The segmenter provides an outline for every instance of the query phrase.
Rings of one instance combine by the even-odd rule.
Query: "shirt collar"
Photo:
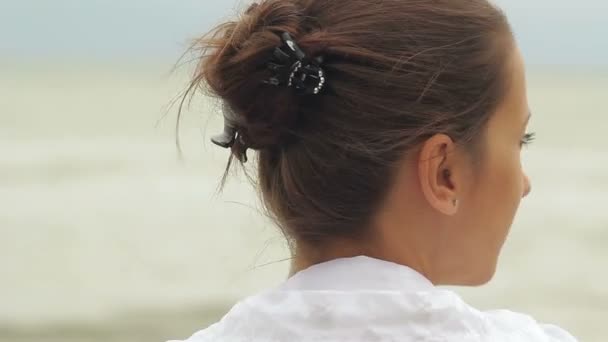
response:
[[[359,256],[348,258],[340,258],[314,265],[297,273],[287,280],[279,289],[284,290],[325,291],[388,291],[411,292],[430,290],[435,286],[420,273],[407,266],[365,256]]]

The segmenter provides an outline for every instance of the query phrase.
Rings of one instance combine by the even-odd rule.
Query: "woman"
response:
[[[255,150],[259,192],[267,209],[288,238],[293,254],[292,274],[282,285],[238,303],[220,322],[193,335],[188,342],[215,341],[576,341],[570,334],[555,326],[539,324],[528,316],[507,311],[480,312],[463,302],[455,293],[435,287],[439,285],[483,285],[493,277],[499,255],[521,199],[529,194],[531,186],[520,162],[521,149],[534,138],[525,129],[530,118],[522,58],[505,15],[485,0],[266,0],[251,6],[238,20],[225,23],[197,43],[204,55],[188,93],[205,86],[224,103],[225,133],[213,138],[215,144],[229,148],[232,157],[245,164],[248,150]]]

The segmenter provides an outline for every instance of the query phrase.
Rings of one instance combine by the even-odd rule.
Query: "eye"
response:
[[[535,139],[536,137],[536,133],[528,133],[526,134],[525,134],[521,142],[521,146],[527,146],[531,144]]]

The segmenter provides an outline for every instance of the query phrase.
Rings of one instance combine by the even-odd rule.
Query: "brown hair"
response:
[[[331,0],[264,0],[252,6],[236,20],[223,23],[196,42],[195,48],[202,56],[187,94],[203,89],[219,98],[240,117],[238,131],[252,149],[257,150],[258,185],[265,206],[287,236],[304,243],[319,243],[335,237],[352,238],[363,236],[373,215],[390,187],[395,170],[404,154],[435,133],[445,133],[464,146],[473,147],[490,117],[503,98],[508,86],[506,66],[512,40],[511,30],[503,13],[485,0]],[[272,75],[266,66],[284,31],[289,32],[308,57],[323,55],[327,82],[320,95],[303,95],[288,87],[269,86],[261,83]],[[241,152],[235,144],[231,155],[240,158]]]

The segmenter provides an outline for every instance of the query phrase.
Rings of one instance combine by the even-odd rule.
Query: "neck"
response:
[[[431,274],[425,264],[415,253],[407,253],[408,249],[403,249],[395,250],[391,248],[387,248],[386,244],[370,239],[366,239],[365,243],[349,240],[340,240],[328,242],[310,244],[302,243],[297,243],[293,251],[293,256],[290,273],[290,277],[301,271],[314,265],[333,260],[343,258],[347,258],[359,256],[365,256],[376,259],[388,261],[410,267],[423,275],[432,281]]]
[[[366,256],[379,259],[383,259],[374,250],[372,244],[364,244],[349,240],[343,239],[330,242],[315,242],[314,245],[311,243],[298,242],[292,252],[293,256],[290,273],[291,276],[298,272],[308,268],[314,265],[336,259],[360,256]]]

